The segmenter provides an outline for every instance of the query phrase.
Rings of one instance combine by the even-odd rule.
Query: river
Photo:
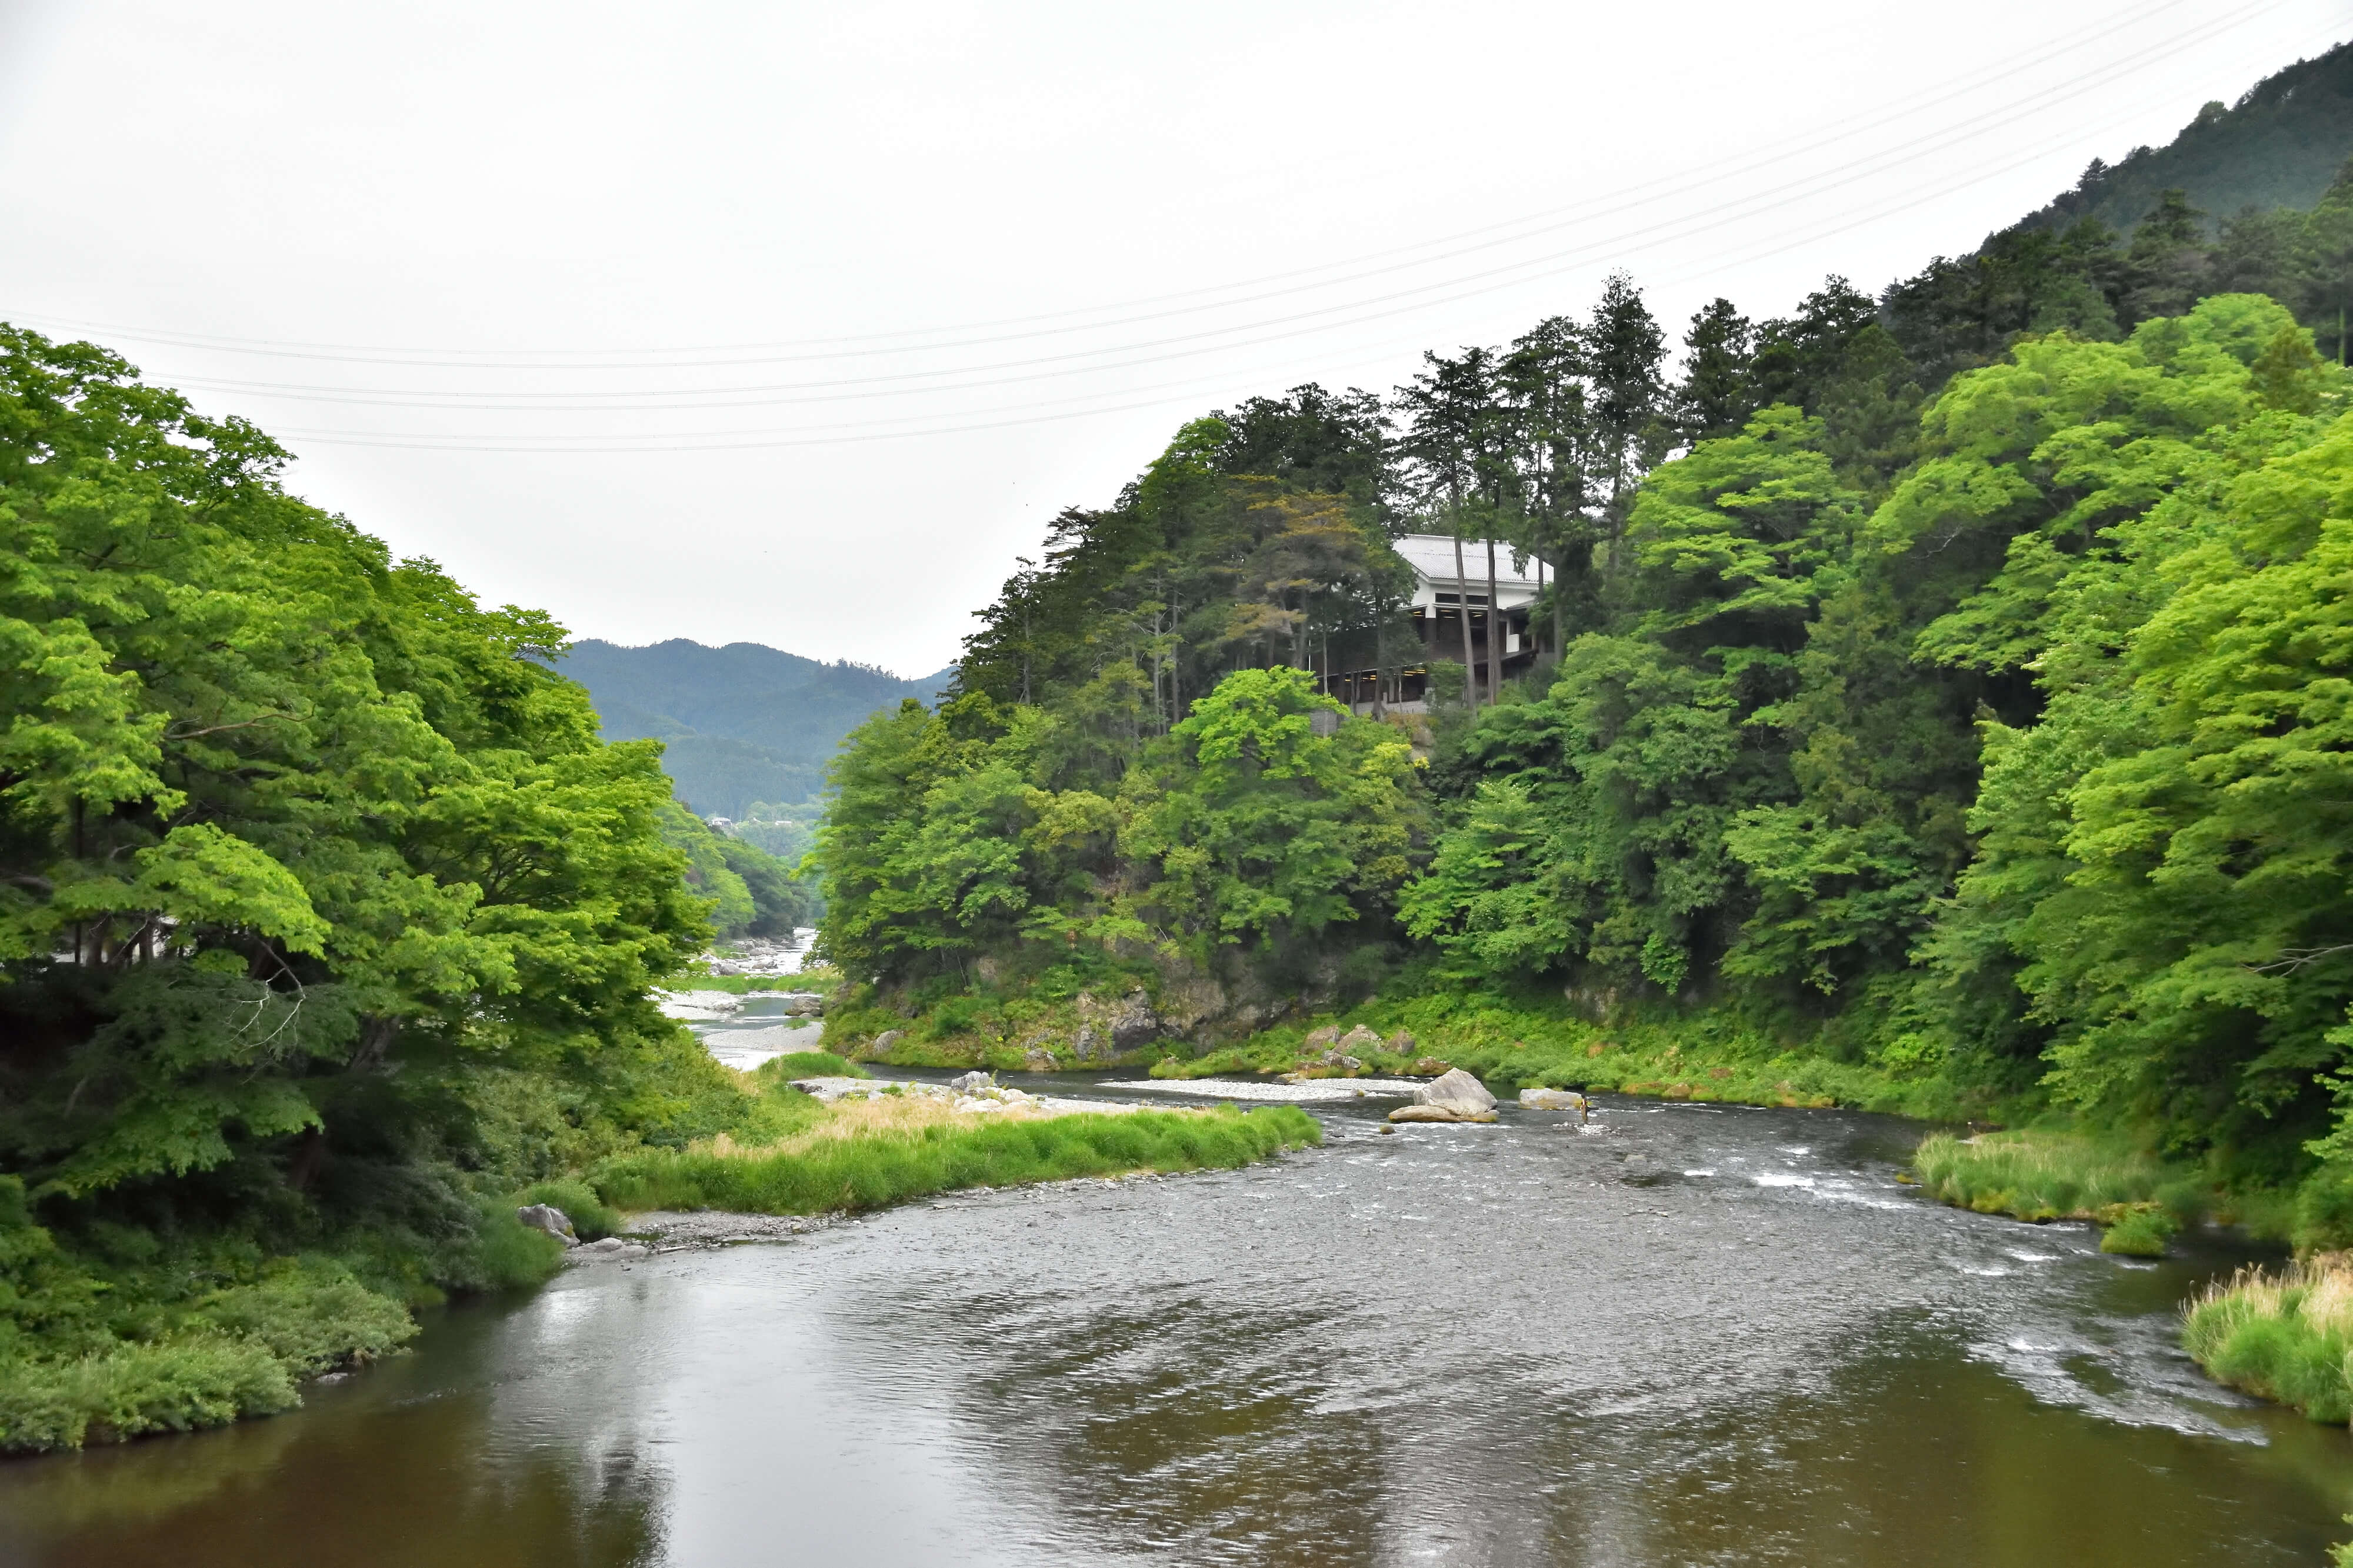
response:
[[[578,1268],[531,1297],[437,1312],[414,1353],[311,1394],[303,1411],[222,1431],[0,1466],[0,1562],[24,1565],[496,1564],[1537,1564],[2069,1565],[2318,1564],[2353,1497],[2348,1437],[2214,1388],[2173,1345],[2177,1303],[2242,1254],[2213,1236],[2154,1266],[2101,1256],[2088,1227],[2026,1226],[1932,1205],[1893,1179],[1918,1128],[1863,1114],[1602,1100],[1591,1131],[1510,1109],[1502,1125],[1380,1128],[1381,1104],[1319,1108],[1326,1146],[1240,1172],[947,1196],[793,1240]]]

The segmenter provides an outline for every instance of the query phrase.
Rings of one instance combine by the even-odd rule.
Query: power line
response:
[[[228,353],[419,368],[578,371],[703,368],[873,356],[877,353],[925,353],[1093,331],[1248,304],[1430,265],[1505,244],[1518,243],[1591,217],[1612,216],[1725,182],[1791,157],[1912,117],[1971,91],[1984,79],[2010,76],[2109,38],[2120,23],[2112,16],[2063,35],[2039,55],[1984,68],[1940,93],[1849,122],[1669,185],[1629,186],[1562,207],[1345,262],[1329,263],[1241,282],[1148,298],[1145,300],[975,324],[779,344],[678,350],[406,350],[248,340],[128,327],[60,323],[132,341]],[[745,353],[766,348],[886,342],[894,339],[1058,320],[1262,286],[1492,235],[1501,236],[1454,250],[1265,293],[1117,319],[957,342],[783,355],[662,363],[649,358],[598,363],[510,361],[506,354],[600,354]],[[2200,26],[2189,34],[2111,60],[2090,78],[2109,75],[2154,52],[2172,53],[2215,33],[2245,24],[2285,0]],[[2164,0],[2132,17],[2141,23],[2178,7],[2188,0]],[[2077,79],[2060,90],[2080,95],[2088,79]],[[417,354],[476,355],[467,360],[425,359]]]
[[[1702,215],[1682,215],[1470,274],[1282,316],[1136,342],[974,365],[739,387],[556,393],[426,393],[195,378],[181,384],[200,389],[331,404],[491,412],[673,412],[970,392],[1079,374],[1104,374],[1345,328],[1556,274],[1588,258],[1626,247],[1649,248],[1664,239],[1686,239],[1746,220],[1793,197],[1825,195],[2081,98],[2087,82],[2081,79],[2036,96],[2018,100],[1832,170],[1811,173]],[[2093,79],[2127,75],[2149,58],[2183,52],[2258,13],[2209,23],[2111,62]],[[698,402],[590,404],[588,400],[641,397],[693,398]],[[943,377],[973,377],[1001,371],[1031,373],[948,382]],[[2043,156],[2040,149],[2001,168],[2000,173]],[[1343,317],[1299,330],[1300,323]],[[1259,333],[1229,344],[1216,341]]]

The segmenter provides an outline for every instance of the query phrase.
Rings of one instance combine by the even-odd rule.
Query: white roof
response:
[[[1451,535],[1409,533],[1397,540],[1391,547],[1428,582],[1451,587],[1456,584],[1455,541]],[[1528,558],[1525,571],[1514,571],[1512,545],[1499,540],[1495,543],[1495,578],[1499,591],[1506,585],[1524,588],[1533,595],[1536,585],[1535,559]],[[1487,576],[1487,541],[1465,538],[1461,542],[1462,569],[1475,588],[1483,590]]]

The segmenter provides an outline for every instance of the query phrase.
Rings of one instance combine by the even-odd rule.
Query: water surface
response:
[[[221,1432],[0,1467],[0,1562],[30,1564],[1529,1564],[2314,1565],[2353,1500],[2353,1444],[2208,1384],[2173,1346],[2174,1310],[2187,1289],[2239,1257],[2216,1239],[2155,1267],[2103,1257],[2089,1228],[2027,1226],[1929,1205],[1892,1179],[1917,1129],[1859,1114],[1605,1101],[1594,1132],[1510,1110],[1504,1124],[1378,1130],[1379,1107],[1322,1109],[1327,1147],[1241,1172],[947,1197],[800,1240],[574,1269],[535,1297],[439,1314],[412,1355],[311,1394],[305,1411]]]

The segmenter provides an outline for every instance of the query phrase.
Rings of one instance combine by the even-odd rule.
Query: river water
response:
[[[578,1268],[532,1297],[438,1313],[413,1353],[311,1394],[303,1411],[218,1432],[0,1466],[0,1562],[23,1565],[475,1564],[1543,1564],[2063,1565],[2317,1564],[2353,1499],[2353,1443],[2209,1385],[2173,1346],[2179,1300],[2241,1256],[2217,1237],[2156,1266],[2102,1257],[2088,1227],[2024,1226],[1929,1205],[1893,1179],[1919,1129],[1861,1114],[1604,1100],[1590,1131],[1511,1109],[1500,1125],[1378,1128],[1383,1104],[1319,1108],[1326,1146],[1240,1172],[943,1197],[798,1239]]]

